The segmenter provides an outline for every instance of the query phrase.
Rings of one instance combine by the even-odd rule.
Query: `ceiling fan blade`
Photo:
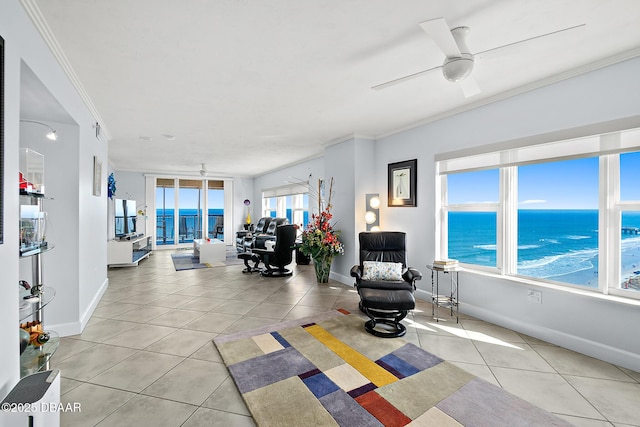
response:
[[[396,84],[410,80],[421,76],[431,71],[442,68],[438,66],[425,70],[421,71],[402,77],[380,84],[373,86],[372,89],[379,90],[392,86]]]
[[[426,21],[419,24],[422,28],[434,41],[438,47],[442,50],[446,57],[450,58],[455,57],[460,57],[461,53],[448,25],[444,18],[438,18]]]
[[[473,55],[477,57],[486,53],[507,47],[526,42],[556,34],[586,26],[585,23],[573,26],[550,32],[525,39],[503,45],[486,50],[478,52]]]
[[[464,79],[458,82],[463,92],[464,96],[468,98],[477,94],[481,92],[481,90],[471,74]]]

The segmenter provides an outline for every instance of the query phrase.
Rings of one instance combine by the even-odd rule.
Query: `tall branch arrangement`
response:
[[[318,214],[312,214],[311,220],[302,233],[302,244],[300,248],[301,252],[314,258],[324,257],[344,254],[344,248],[339,239],[340,234],[340,230],[334,230],[331,221],[333,217],[331,210],[332,206],[333,184],[333,178],[331,178],[327,203],[325,209],[322,208],[321,187],[321,180],[318,181]]]

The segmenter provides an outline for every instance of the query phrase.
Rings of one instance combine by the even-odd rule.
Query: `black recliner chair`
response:
[[[350,274],[356,281],[355,286],[360,296],[360,309],[371,319],[365,323],[365,329],[370,333],[377,336],[386,338],[403,336],[406,332],[405,326],[400,323],[415,306],[414,294],[416,281],[423,277],[417,269],[406,266],[406,232],[361,232],[359,236],[359,259],[360,263],[352,268]],[[386,326],[382,331],[375,328],[379,322]]]
[[[295,241],[297,234],[297,230],[295,225],[285,224],[276,227],[276,234],[275,245],[273,249],[266,249],[254,248],[253,253],[258,256],[265,266],[261,271],[262,276],[271,277],[278,277],[291,275],[293,273],[285,267],[293,261],[293,253]]]
[[[245,237],[244,244],[244,251],[238,255],[238,258],[243,259],[245,267],[242,273],[251,273],[262,270],[258,267],[262,260],[255,252],[255,249],[267,249],[266,242],[276,240],[276,230],[279,225],[288,224],[288,219],[279,217],[275,218],[267,217],[263,217],[258,222],[255,230],[252,234]],[[252,261],[253,265],[248,264]]]
[[[265,232],[272,218],[270,217],[263,217],[258,220],[259,221],[248,230],[243,230],[236,232],[236,249],[238,253],[242,253],[247,251],[247,249],[251,247],[253,240],[254,235],[261,234]]]

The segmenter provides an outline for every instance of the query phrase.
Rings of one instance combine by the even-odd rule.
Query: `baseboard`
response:
[[[483,308],[465,303],[460,305],[460,312],[478,319],[489,322],[544,341],[565,348],[635,371],[640,373],[640,355],[601,343],[534,324],[522,322],[516,319],[510,318]],[[416,290],[416,297],[425,301],[431,302],[431,294],[423,290]]]
[[[78,321],[56,324],[47,324],[47,328],[56,332],[62,337],[77,335],[81,334],[101,299],[102,296],[108,287],[108,279],[107,277],[96,294],[88,307]]]
[[[81,327],[81,332],[85,328],[90,319],[98,305],[103,295],[107,289],[109,284],[109,280],[107,276],[103,282],[98,291],[85,311],[82,315],[80,319]]]
[[[354,280],[352,277],[342,275],[335,272],[331,271],[329,275],[329,278],[349,286],[353,286]]]

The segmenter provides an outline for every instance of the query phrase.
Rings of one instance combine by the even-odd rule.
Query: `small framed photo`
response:
[[[388,207],[417,207],[416,195],[417,185],[417,159],[393,163],[388,164]]]
[[[102,165],[101,161],[99,161],[97,156],[94,156],[94,166],[93,173],[94,171],[93,180],[93,196],[101,196],[101,188],[102,183],[101,179],[102,173]]]

